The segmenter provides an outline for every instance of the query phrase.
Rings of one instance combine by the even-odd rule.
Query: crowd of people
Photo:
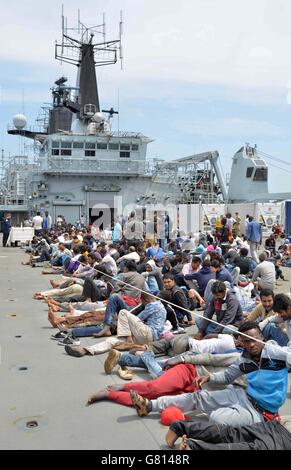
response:
[[[68,355],[77,358],[107,353],[103,368],[107,374],[117,373],[124,382],[101,389],[88,398],[88,405],[106,400],[134,407],[140,418],[154,412],[160,415],[162,423],[170,425],[165,439],[169,447],[174,447],[178,437],[182,438],[181,449],[291,449],[290,423],[280,416],[279,411],[286,399],[289,370],[291,366],[291,302],[289,293],[275,293],[275,288],[285,285],[282,267],[290,258],[291,238],[278,231],[269,236],[262,247],[262,226],[250,216],[246,218],[243,236],[241,219],[237,213],[233,219],[230,213],[221,218],[214,231],[189,235],[178,233],[161,242],[154,237],[147,237],[143,221],[133,211],[126,222],[116,219],[111,240],[102,240],[102,232],[89,229],[84,225],[78,228],[63,224],[35,227],[35,236],[27,249],[29,258],[26,264],[34,267],[40,266],[43,274],[58,274],[47,290],[33,293],[34,299],[46,302],[48,309],[48,321],[57,331],[51,337],[64,347]],[[133,381],[135,368],[148,370],[149,380],[138,382]],[[186,420],[184,414],[197,411],[208,416],[208,421]],[[80,345],[83,337],[96,337],[96,344],[90,346]]]

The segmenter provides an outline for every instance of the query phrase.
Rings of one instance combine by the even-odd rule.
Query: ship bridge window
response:
[[[52,148],[57,149],[60,147],[60,142],[58,141],[52,141]]]
[[[247,178],[251,178],[253,173],[254,168],[252,167],[248,167],[247,169],[246,176]]]
[[[64,156],[70,156],[72,155],[72,151],[70,150],[61,150],[61,155]]]
[[[123,151],[130,151],[130,145],[128,144],[120,144],[120,150]]]
[[[107,143],[97,143],[97,149],[102,150],[107,150]]]
[[[91,150],[86,150],[85,152],[85,156],[88,157],[95,157],[96,153],[95,151]]]
[[[52,149],[52,154],[53,156],[57,156],[61,154],[60,153],[59,149]]]
[[[74,142],[73,144],[73,148],[76,149],[83,149],[84,145],[84,142]]]
[[[120,158],[130,158],[130,152],[122,151],[120,153]]]
[[[266,168],[259,168],[261,169],[256,169],[253,180],[256,181],[267,181],[268,175],[268,169]]]
[[[139,145],[137,144],[132,144],[132,151],[138,151],[139,149]]]
[[[119,150],[119,143],[109,143],[109,150]]]
[[[263,160],[255,159],[254,160],[255,164],[258,166],[265,166],[265,162]]]
[[[95,150],[96,146],[95,148],[95,143],[86,143],[85,145],[85,149],[91,150]]]
[[[71,149],[71,142],[61,142],[61,148],[64,149]]]

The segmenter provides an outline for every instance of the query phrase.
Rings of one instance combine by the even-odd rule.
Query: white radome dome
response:
[[[104,121],[104,118],[101,112],[97,112],[97,114],[96,112],[92,118],[93,121],[97,123],[100,123]]]
[[[21,114],[16,114],[13,119],[13,123],[16,129],[24,129],[26,127],[27,123],[27,119],[25,115]]]

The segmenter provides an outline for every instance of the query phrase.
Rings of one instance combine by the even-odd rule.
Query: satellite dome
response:
[[[93,121],[97,123],[100,123],[104,121],[104,118],[101,112],[97,112],[97,114],[96,112],[92,118]]]
[[[13,119],[13,123],[16,129],[20,130],[25,128],[27,123],[27,119],[25,115],[21,114],[16,114]]]

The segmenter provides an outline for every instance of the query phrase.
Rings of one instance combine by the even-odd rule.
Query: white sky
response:
[[[116,106],[118,87],[121,94],[121,99],[132,113],[135,124],[138,117],[141,125],[136,128],[145,133],[152,131],[147,103],[152,102],[157,107],[165,109],[164,124],[156,125],[154,138],[159,140],[155,150],[171,157],[191,154],[193,148],[200,151],[216,148],[230,159],[231,154],[245,142],[251,139],[261,141],[265,151],[273,153],[270,137],[274,139],[274,155],[288,159],[291,142],[290,122],[291,84],[291,0],[183,0],[88,0],[82,3],[78,0],[31,0],[27,1],[11,0],[1,5],[0,29],[0,63],[5,69],[5,80],[0,78],[3,103],[20,103],[23,88],[26,102],[40,104],[49,99],[49,87],[62,73],[69,74],[72,86],[76,69],[69,66],[61,66],[54,58],[54,41],[61,38],[61,6],[63,2],[70,25],[77,23],[77,11],[80,7],[83,23],[97,24],[101,19],[101,14],[105,11],[108,30],[108,39],[115,39],[118,31],[119,11],[123,9],[124,23],[124,72],[117,66],[98,69],[98,77],[102,84],[101,97],[112,97],[112,105]],[[218,111],[214,103],[219,101],[229,107],[228,112]],[[273,106],[282,118],[279,122],[272,112]],[[197,108],[197,114],[187,108],[194,104]],[[178,147],[179,133],[184,145]],[[8,143],[7,138],[2,135],[1,142]],[[285,174],[285,185],[283,189],[287,190],[288,182]],[[277,146],[280,140],[285,140],[281,147]],[[211,140],[206,140],[211,128]],[[192,143],[187,144],[187,139],[192,138]],[[166,118],[170,111],[171,119]],[[233,140],[230,147],[230,136]]]

